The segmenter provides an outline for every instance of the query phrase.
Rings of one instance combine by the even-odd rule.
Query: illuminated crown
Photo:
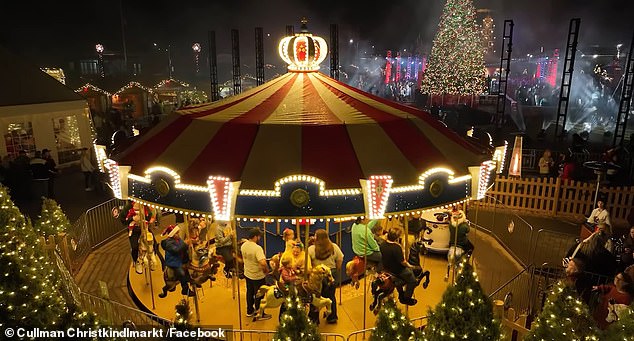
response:
[[[288,70],[293,71],[315,71],[319,70],[319,65],[325,58],[328,52],[325,40],[320,37],[314,36],[307,30],[307,20],[303,17],[302,22],[301,31],[293,36],[287,36],[280,41],[278,49],[281,57],[288,64]]]

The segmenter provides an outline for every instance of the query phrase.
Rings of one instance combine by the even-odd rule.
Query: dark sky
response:
[[[229,0],[133,1],[123,1],[128,53],[139,54],[151,50],[153,41],[163,45],[171,44],[175,59],[191,54],[191,46],[194,41],[206,42],[207,30],[215,30],[217,35],[218,54],[230,54],[230,28],[240,28],[242,55],[253,55],[254,27],[261,26],[270,36],[265,39],[266,62],[278,63],[273,54],[287,24],[296,24],[298,29],[300,16],[308,16],[310,30],[328,40],[328,23],[340,24],[340,49],[344,56],[350,38],[375,46],[378,53],[386,49],[411,48],[419,34],[427,44],[431,44],[445,0],[386,0],[382,2],[350,0],[295,1],[285,0]],[[94,0],[72,1],[40,1],[20,0],[2,3],[0,26],[0,44],[44,66],[66,65],[69,60],[94,55],[94,46],[98,41],[111,51],[121,51],[121,27],[119,13],[119,1]],[[476,8],[491,8],[497,26],[501,28],[503,20],[509,18],[515,21],[515,47],[518,53],[534,52],[544,45],[546,49],[564,48],[569,20],[573,17],[582,17],[580,46],[629,44],[634,28],[634,0],[474,0]]]

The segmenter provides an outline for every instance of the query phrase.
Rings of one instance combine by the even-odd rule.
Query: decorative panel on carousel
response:
[[[354,215],[363,215],[364,209],[364,203],[362,194],[338,195],[320,195],[320,185],[310,182],[297,181],[282,185],[278,196],[239,195],[237,198],[235,214],[241,216],[274,217],[302,217],[325,216]]]
[[[185,211],[206,212],[212,212],[210,200],[209,192],[202,187],[198,188],[191,186],[176,184],[172,177],[161,174],[153,174],[148,182],[130,178],[128,180],[128,192],[130,196],[167,208],[172,208]]]
[[[393,189],[389,196],[385,213],[387,215],[392,212],[399,212],[431,208],[445,205],[449,203],[464,200],[469,194],[471,190],[471,180],[467,179],[454,182],[450,181],[450,176],[445,173],[435,173],[430,175],[426,178],[422,189],[413,189],[405,191],[400,191]]]

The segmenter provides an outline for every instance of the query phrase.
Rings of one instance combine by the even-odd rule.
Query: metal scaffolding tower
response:
[[[211,101],[216,101],[220,99],[219,92],[218,78],[217,61],[216,46],[215,31],[208,31],[209,60],[210,80],[211,88],[210,95]]]
[[[239,31],[236,29],[231,29],[232,54],[232,64],[233,86],[233,95],[237,95],[237,94],[241,93],[241,85],[240,62],[239,39]]]
[[[499,76],[495,117],[496,128],[498,131],[502,129],[505,121],[505,111],[507,88],[508,76],[510,71],[510,67],[512,48],[513,43],[512,43],[514,23],[513,20],[505,20],[502,41],[502,45],[500,61]]]
[[[338,40],[338,24],[330,24],[330,77],[334,79],[339,80],[339,54],[338,49],[339,45]]]
[[[255,61],[256,67],[256,83],[258,86],[264,84],[264,64],[263,29],[262,27],[255,27],[255,47],[256,57]]]
[[[567,130],[565,129],[567,116],[572,77],[574,68],[575,56],[576,54],[581,18],[572,18],[570,23],[563,70],[557,114],[555,129],[555,136],[556,140],[564,138]]]
[[[634,34],[633,34],[628,55],[627,56],[621,96],[618,113],[617,114],[616,125],[613,143],[614,148],[617,144],[622,146],[624,141],[631,104],[634,86]]]

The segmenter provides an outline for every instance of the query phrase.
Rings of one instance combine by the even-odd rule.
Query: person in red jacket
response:
[[[610,304],[619,304],[630,305],[632,302],[632,279],[627,273],[619,273],[615,276],[613,284],[605,285],[593,286],[592,289],[601,293],[600,300],[600,305],[595,310],[593,316],[600,329],[604,330],[609,326],[610,322],[606,321],[608,314],[608,308]]]

